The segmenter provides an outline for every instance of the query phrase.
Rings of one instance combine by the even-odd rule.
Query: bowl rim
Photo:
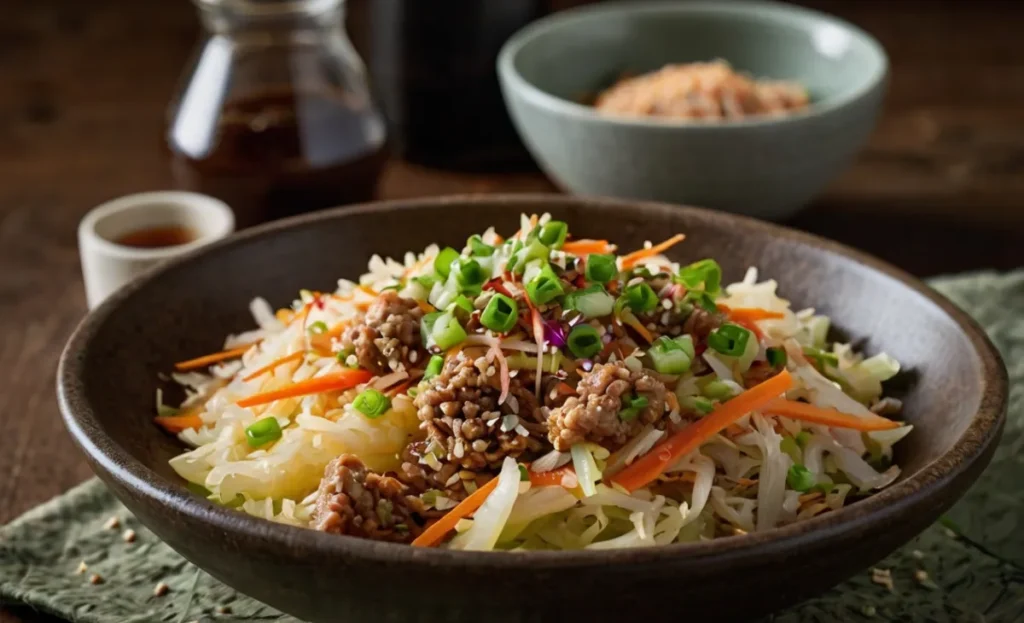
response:
[[[250,541],[256,539],[286,558],[356,557],[370,562],[411,564],[429,568],[447,564],[478,569],[532,570],[580,568],[598,563],[647,564],[675,557],[729,562],[753,555],[778,555],[828,538],[895,521],[903,510],[940,494],[944,486],[969,469],[999,437],[1008,401],[1008,377],[1002,358],[981,327],[956,305],[908,273],[867,254],[822,237],[740,215],[687,206],[609,198],[577,197],[553,194],[466,194],[374,202],[293,217],[247,229],[154,267],[109,297],[78,324],[61,352],[56,375],[58,406],[69,433],[98,470],[137,496],[159,503],[184,517]],[[966,430],[949,450],[921,468],[916,474],[846,508],[766,531],[704,542],[612,550],[501,552],[468,552],[434,548],[422,548],[331,534],[273,522],[221,506],[189,492],[185,486],[162,477],[103,433],[95,413],[84,400],[83,353],[98,328],[135,292],[170,271],[210,252],[271,237],[278,232],[349,216],[392,213],[441,206],[467,206],[481,203],[498,204],[520,211],[543,210],[545,206],[588,207],[598,206],[635,211],[688,213],[706,221],[721,220],[846,257],[899,282],[933,304],[955,322],[971,344],[982,374],[979,406]]]
[[[513,34],[500,49],[496,62],[498,74],[519,97],[533,105],[562,115],[582,118],[592,122],[621,126],[720,132],[755,127],[778,126],[802,122],[824,116],[847,107],[868,96],[887,81],[890,63],[884,48],[876,38],[861,28],[843,19],[817,10],[770,0],[693,0],[683,3],[664,0],[646,0],[632,3],[619,0],[614,2],[582,6],[558,12],[534,21]],[[847,93],[815,102],[803,110],[777,117],[759,116],[718,123],[707,123],[699,120],[601,114],[593,108],[552,94],[536,86],[522,75],[516,67],[516,60],[521,51],[537,39],[574,22],[610,15],[629,13],[742,15],[749,10],[761,11],[773,16],[797,18],[802,21],[823,22],[846,32],[866,45],[877,57],[877,69],[861,86]]]

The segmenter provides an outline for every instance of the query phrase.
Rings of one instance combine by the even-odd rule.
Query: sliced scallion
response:
[[[586,257],[586,262],[584,274],[586,280],[590,282],[603,284],[613,279],[618,271],[617,269],[615,256],[610,254],[591,254]]]
[[[459,253],[454,249],[450,247],[446,247],[437,254],[434,263],[434,268],[436,273],[442,278],[447,278],[450,273],[452,263],[456,261],[459,257]]]
[[[568,226],[566,222],[553,220],[544,224],[540,229],[538,237],[541,243],[551,248],[556,249],[561,248],[568,234]]]
[[[714,330],[708,335],[707,342],[708,346],[718,353],[728,356],[738,357],[744,354],[751,335],[750,331],[736,324],[727,323]]]
[[[621,421],[631,421],[637,418],[641,411],[647,408],[649,404],[648,398],[644,396],[639,396],[628,399],[628,406],[619,411],[618,416]]]
[[[326,323],[322,321],[316,321],[309,324],[307,330],[312,334],[317,335],[325,333],[328,331],[328,327]]]
[[[461,326],[453,313],[446,312],[435,319],[431,329],[430,336],[434,344],[442,350],[446,350],[462,342],[467,336],[465,329]]]
[[[440,355],[433,355],[430,359],[425,369],[423,379],[428,380],[440,374],[444,363],[444,358]]]
[[[589,358],[599,353],[603,348],[603,344],[599,332],[593,327],[587,324],[578,324],[572,328],[567,338],[567,345],[571,353],[578,358]]]
[[[353,403],[353,407],[369,419],[377,419],[389,410],[391,406],[391,401],[387,396],[378,390],[369,387],[357,395]]]
[[[679,341],[663,336],[655,340],[648,352],[655,370],[660,373],[673,375],[685,373],[690,369],[694,353],[691,337],[687,334],[686,338],[690,338],[684,342]]]
[[[526,285],[527,294],[534,303],[540,305],[545,304],[565,293],[560,280],[549,265],[545,264],[540,270]]]
[[[518,319],[518,306],[515,300],[505,295],[497,293],[490,300],[480,316],[480,321],[483,326],[492,331],[499,333],[506,333],[514,327]]]
[[[787,356],[786,352],[783,348],[775,347],[766,349],[766,358],[769,365],[774,368],[786,367],[787,362]]]
[[[794,464],[789,469],[787,475],[787,482],[791,489],[801,492],[809,491],[816,483],[816,476],[804,466],[799,464]]]
[[[468,247],[469,245],[471,255],[481,257],[488,257],[494,254],[495,250],[494,247],[483,242],[482,238],[478,235],[473,235],[468,240]]]
[[[259,420],[247,427],[245,431],[247,442],[250,447],[257,448],[281,438],[283,433],[276,417],[270,416]]]
[[[624,305],[637,313],[648,313],[654,310],[658,305],[659,300],[657,295],[653,290],[650,285],[645,282],[640,282],[627,287],[623,293]]]
[[[584,289],[575,291],[569,294],[566,299],[566,307],[578,311],[587,319],[603,317],[612,314],[616,299],[606,292],[603,286],[599,284],[593,284]]]
[[[714,259],[703,259],[681,269],[675,280],[684,285],[690,290],[699,289],[712,296],[717,295],[721,289],[722,271],[720,266]]]
[[[721,381],[716,380],[710,382],[705,385],[702,391],[704,396],[713,400],[725,400],[733,396],[733,392],[731,388]]]

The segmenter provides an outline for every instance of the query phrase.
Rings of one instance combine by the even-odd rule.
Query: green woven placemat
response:
[[[932,284],[968,311],[985,327],[1007,361],[1012,385],[1009,417],[1004,438],[989,469],[971,491],[944,519],[884,561],[826,593],[772,617],[776,621],[791,623],[861,620],[934,621],[1012,621],[1024,619],[1024,499],[1017,484],[1024,481],[1024,323],[1024,271],[1005,275],[986,273],[936,279]],[[300,623],[223,585],[179,556],[136,521],[95,478],[31,511],[0,530],[0,600],[27,605],[80,623],[192,622],[247,622]],[[886,572],[892,581],[891,589],[879,583]],[[168,592],[158,597],[153,591],[163,582]],[[125,530],[134,531],[134,542],[126,542]],[[119,527],[110,527],[111,517],[118,517]],[[83,561],[87,570],[77,572]]]

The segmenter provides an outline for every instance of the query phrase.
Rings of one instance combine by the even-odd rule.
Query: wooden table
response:
[[[85,312],[75,239],[76,223],[89,208],[114,196],[171,185],[158,147],[164,109],[195,40],[198,22],[187,2],[148,3],[131,0],[12,0],[0,29],[0,281],[0,437],[6,446],[0,457],[0,524],[89,477],[91,473],[59,421],[53,391],[54,365],[66,337]],[[1019,33],[1024,4],[1009,2],[938,2],[847,0],[812,4],[845,17],[877,35],[892,56],[892,79],[885,112],[868,148],[822,199],[789,224],[858,246],[922,276],[983,268],[1009,269],[1024,265],[1024,64]],[[388,198],[484,191],[550,191],[553,187],[538,173],[477,176],[436,171],[394,162],[382,182],[381,196]],[[37,615],[20,610],[0,612],[0,621],[42,621]]]

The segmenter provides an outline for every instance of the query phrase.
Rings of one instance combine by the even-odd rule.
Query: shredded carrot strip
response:
[[[629,312],[622,313],[622,321],[627,324],[643,337],[647,343],[653,343],[654,339],[653,335],[650,332],[635,315]]]
[[[783,319],[784,313],[767,310],[762,308],[740,308],[732,309],[724,305],[718,305],[719,309],[728,316],[729,320],[753,322],[764,320]]]
[[[214,363],[241,357],[246,352],[255,344],[247,344],[235,348],[176,363],[175,368],[179,371],[184,371],[206,367]]]
[[[332,339],[340,337],[351,324],[344,321],[335,325],[323,333],[309,336],[309,342],[310,346],[318,350],[330,353]]]
[[[155,422],[167,431],[171,433],[179,433],[186,429],[195,429],[199,428],[203,425],[203,421],[198,414],[192,413],[191,414],[170,416],[158,416],[154,418]]]
[[[243,378],[243,381],[248,382],[266,373],[274,371],[277,367],[293,361],[300,361],[306,353],[303,351],[299,351],[282,357],[260,368],[249,375]]]
[[[373,289],[367,286],[363,285],[358,285],[357,289],[373,297],[377,297],[380,293]]]
[[[295,313],[292,309],[282,308],[275,311],[275,317],[281,322],[286,324],[290,322]]]
[[[528,470],[529,478],[532,486],[566,486],[567,483],[573,486],[565,488],[575,488],[577,483],[574,483],[576,476],[571,463],[559,468],[546,472],[539,473]]]
[[[806,403],[783,399],[772,400],[761,409],[766,413],[783,416],[798,420],[834,427],[852,429],[865,432],[887,430],[899,427],[901,423],[880,416],[864,417],[844,413],[837,410],[819,407]]]
[[[467,517],[479,508],[498,484],[498,478],[494,477],[475,491],[447,513],[425,529],[418,537],[412,541],[412,546],[431,547],[439,543],[453,529],[460,519]]]
[[[331,391],[338,391],[350,388],[370,380],[373,376],[369,371],[353,369],[345,369],[327,375],[298,382],[282,388],[252,395],[238,401],[237,404],[242,407],[249,407],[268,403],[283,399]]]
[[[630,268],[642,260],[659,254],[670,248],[681,241],[686,237],[682,234],[677,234],[663,242],[648,248],[642,249],[629,254],[623,257],[621,263],[622,268],[626,269]]]
[[[611,477],[612,481],[630,491],[641,488],[654,480],[683,456],[692,451],[747,413],[759,409],[792,387],[794,381],[788,371],[784,370],[778,374],[718,406],[715,410],[676,433],[615,475]]]
[[[568,241],[564,243],[561,249],[564,252],[579,256],[591,254],[602,254],[612,252],[612,245],[606,240],[600,240],[582,239],[578,240]]]
[[[496,233],[494,237],[495,245],[499,245],[503,243],[504,239],[501,235],[497,234]]]
[[[425,313],[432,313],[437,310],[432,305],[425,301],[421,300],[416,300],[417,306]]]

